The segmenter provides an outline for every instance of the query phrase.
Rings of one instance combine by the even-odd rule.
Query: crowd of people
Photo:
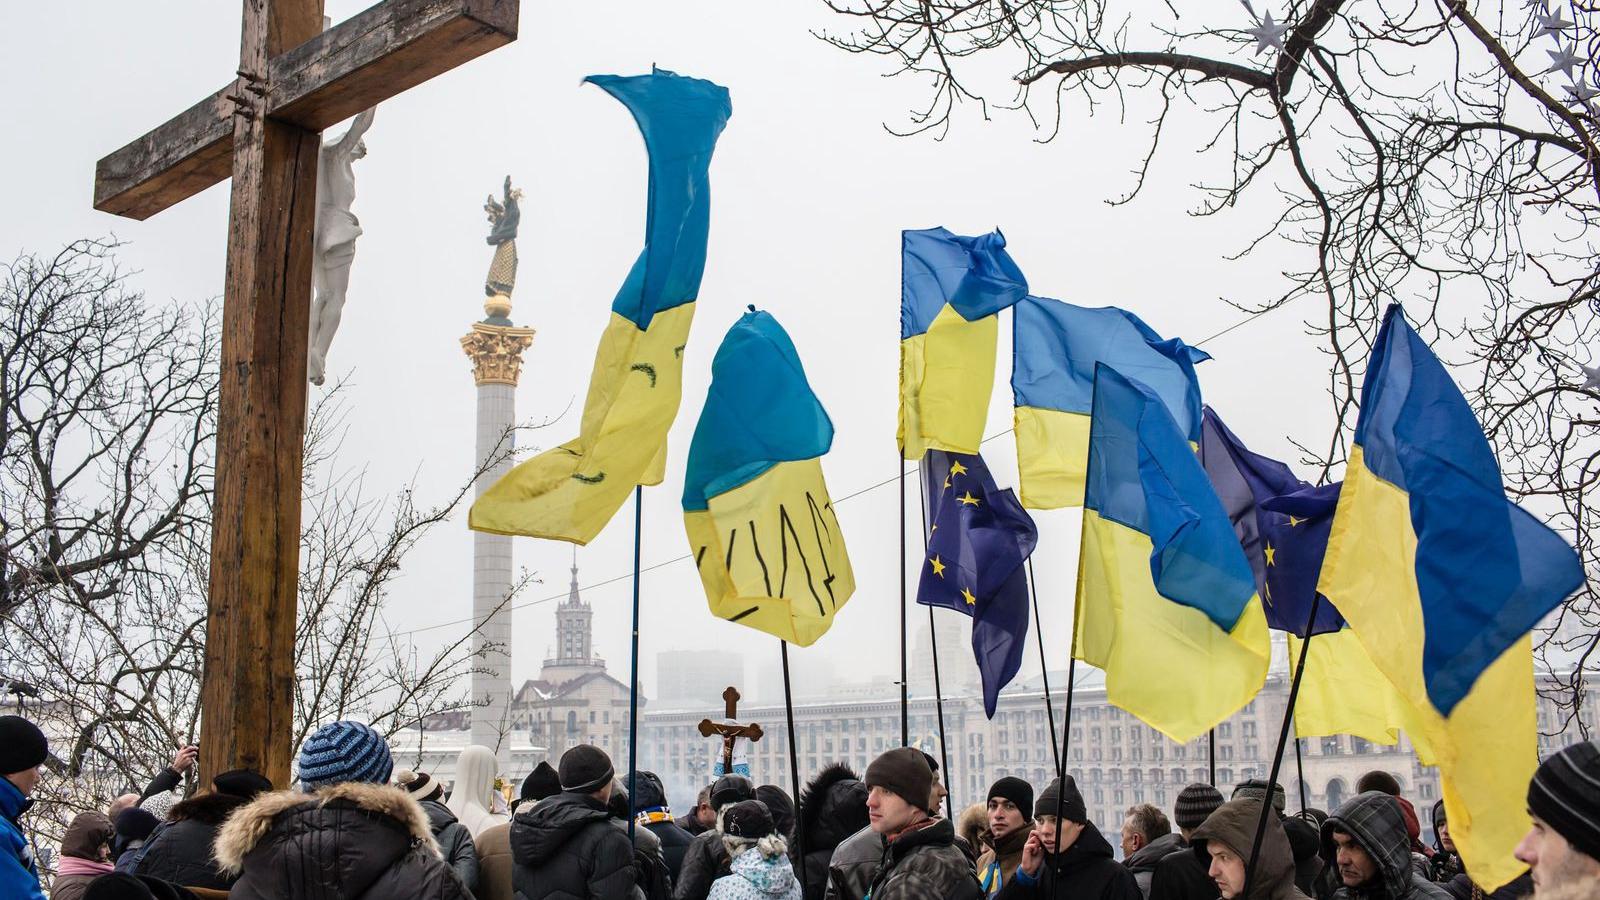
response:
[[[1442,803],[1432,807],[1435,842],[1424,846],[1418,813],[1388,773],[1368,773],[1355,796],[1330,814],[1312,808],[1289,815],[1282,786],[1255,779],[1236,786],[1227,799],[1211,784],[1188,785],[1168,812],[1146,804],[1129,809],[1117,836],[1104,835],[1088,818],[1083,797],[1070,775],[1038,789],[1016,776],[998,779],[983,800],[951,816],[936,760],[913,747],[888,750],[859,775],[841,763],[828,766],[805,785],[796,803],[783,789],[731,773],[706,786],[687,815],[674,816],[658,776],[638,771],[631,800],[604,750],[580,744],[526,776],[510,816],[496,816],[462,800],[425,772],[397,771],[384,738],[360,722],[342,721],[323,726],[308,739],[297,762],[298,788],[278,791],[260,772],[223,771],[186,799],[174,793],[199,751],[185,747],[142,793],[119,795],[106,810],[77,814],[59,845],[48,896],[53,900],[179,900],[183,898],[405,898],[409,900],[979,900],[1217,900],[1569,900],[1600,897],[1600,744],[1580,742],[1544,760],[1530,784],[1526,803],[1534,825],[1515,852],[1530,872],[1489,893],[1471,881],[1453,844]],[[24,819],[49,757],[46,736],[24,717],[0,718],[0,898],[44,900],[46,894]]]

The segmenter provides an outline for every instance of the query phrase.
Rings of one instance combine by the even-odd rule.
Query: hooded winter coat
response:
[[[801,795],[799,817],[797,824],[803,856],[804,878],[803,890],[806,900],[822,900],[827,890],[829,864],[835,849],[852,834],[868,825],[868,816],[866,807],[867,789],[853,770],[843,764],[833,764],[824,769],[806,785]]]
[[[229,900],[264,900],[289,897],[311,900],[378,900],[398,897],[407,900],[470,900],[470,893],[440,856],[425,812],[404,790],[394,786],[351,782],[327,785],[310,794],[293,791],[266,792],[233,812],[221,826],[213,848],[221,873],[236,880],[229,892]]]
[[[1440,835],[1447,823],[1443,800],[1434,803],[1431,815],[1434,832],[1434,853],[1430,860],[1428,876],[1431,881],[1448,885],[1459,874],[1465,871],[1458,854],[1444,848]]]
[[[1341,885],[1334,893],[1335,900],[1449,900],[1449,894],[1436,885],[1415,874],[1404,815],[1395,797],[1381,792],[1369,791],[1352,798],[1324,822],[1321,831],[1321,854],[1338,877],[1333,831],[1348,833],[1377,865],[1379,874],[1358,886]]]
[[[21,830],[18,819],[33,803],[8,779],[0,775],[0,896],[22,900],[44,900],[31,845]]]
[[[145,875],[183,886],[227,891],[235,880],[223,874],[213,854],[213,844],[223,824],[231,814],[249,802],[245,798],[219,793],[205,793],[176,804],[171,811],[169,820],[152,832],[130,870],[130,874]]]
[[[1209,866],[1211,844],[1218,844],[1228,848],[1246,864],[1247,871],[1252,864],[1251,851],[1262,811],[1261,801],[1241,798],[1227,802],[1216,810],[1191,835],[1192,852]],[[1268,817],[1262,838],[1259,859],[1254,866],[1255,870],[1247,900],[1310,900],[1295,884],[1296,867],[1288,838],[1275,813]]]
[[[52,883],[51,900],[81,900],[90,883],[101,875],[109,873],[112,869],[108,856],[114,828],[108,817],[98,812],[84,812],[74,817],[67,828],[60,850],[61,856],[57,875]]]
[[[1126,858],[1123,863],[1134,875],[1142,896],[1148,898],[1150,894],[1152,881],[1157,864],[1168,855],[1187,846],[1179,833],[1169,833],[1150,842]]]
[[[998,897],[1002,900],[1018,900],[1022,898],[1053,898],[1058,864],[1064,881],[1060,896],[1081,900],[1143,900],[1132,872],[1115,860],[1111,845],[1092,822],[1087,823],[1077,839],[1061,854],[1047,854],[1036,876],[1029,877],[1020,867],[1013,880],[1004,887]]]
[[[434,800],[424,800],[419,802],[429,821],[430,828],[439,847],[441,856],[453,869],[470,892],[477,887],[479,863],[473,836],[446,806]]]
[[[1024,845],[1034,829],[1034,823],[1030,821],[997,841],[985,829],[979,840],[984,849],[976,862],[976,873],[985,896],[995,896],[1005,884],[1011,881],[1020,863]]]
[[[883,839],[868,826],[864,826],[836,846],[829,862],[827,887],[825,893],[825,900],[863,900],[883,857],[884,845]]]
[[[678,879],[674,889],[674,900],[706,900],[712,885],[716,879],[728,873],[730,861],[719,829],[713,828],[696,835],[685,852]]]
[[[708,900],[802,900],[803,892],[787,857],[783,854],[768,858],[752,846],[733,859],[730,866],[731,873],[715,880],[708,895]]]
[[[689,846],[693,841],[694,835],[683,827],[678,819],[672,815],[659,777],[650,772],[639,772],[633,806],[639,824],[659,839],[662,853],[671,879],[675,884],[679,879],[684,857]]]
[[[623,900],[643,894],[636,891],[632,846],[626,833],[613,825],[607,806],[587,795],[564,792],[538,803],[530,810],[519,812],[511,823],[510,839],[513,861],[513,885],[519,900]]]
[[[940,818],[930,825],[906,832],[887,842],[877,871],[872,880],[868,893],[872,900],[923,900],[927,898],[943,898],[947,900],[981,900],[983,895],[969,858],[956,846],[954,827],[948,820]]]

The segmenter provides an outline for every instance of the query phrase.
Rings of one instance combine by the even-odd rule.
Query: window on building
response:
[[[1232,723],[1224,723],[1219,725],[1216,730],[1218,738],[1226,739],[1232,737]]]
[[[1323,755],[1338,755],[1340,752],[1340,741],[1337,735],[1326,736],[1321,739],[1321,751]]]
[[[1233,747],[1230,745],[1223,745],[1219,747],[1219,755],[1221,759],[1228,760],[1233,759]]]
[[[591,710],[588,714],[588,720],[590,724],[594,724],[597,720],[597,716],[595,711]]]

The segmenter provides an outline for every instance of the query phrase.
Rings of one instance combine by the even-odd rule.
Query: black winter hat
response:
[[[635,794],[633,805],[634,813],[647,809],[659,807],[664,808],[668,806],[663,784],[658,776],[653,771],[637,771]]]
[[[1373,791],[1379,791],[1397,797],[1401,796],[1402,791],[1398,780],[1388,772],[1380,770],[1374,770],[1363,775],[1357,782],[1356,790],[1358,794]]]
[[[1320,829],[1305,819],[1297,816],[1282,819],[1282,826],[1288,840],[1294,860],[1297,865],[1318,855],[1320,848]]]
[[[48,742],[42,731],[30,721],[19,716],[0,716],[0,775],[14,774],[34,769],[43,764],[48,757]]]
[[[115,824],[116,834],[128,841],[144,841],[159,823],[153,813],[138,807],[131,807],[118,814]]]
[[[775,822],[766,804],[758,800],[745,800],[729,805],[722,815],[722,834],[732,837],[757,840],[776,833]]]
[[[796,811],[794,803],[783,789],[775,785],[762,785],[755,788],[755,799],[766,805],[772,816],[776,831],[787,838],[794,833]]]
[[[714,811],[720,811],[726,806],[755,798],[755,786],[749,778],[736,774],[726,774],[718,778],[712,785],[710,803]]]
[[[1034,815],[1036,819],[1042,816],[1057,816],[1059,797],[1060,815],[1067,820],[1078,823],[1086,823],[1088,820],[1085,801],[1072,776],[1065,776],[1065,789],[1063,790],[1060,779],[1053,779],[1034,804]]]
[[[609,756],[600,748],[585,744],[580,744],[567,750],[560,759],[558,771],[561,790],[566,792],[588,794],[598,790],[613,779],[615,772]]]
[[[274,790],[271,781],[256,771],[248,769],[235,769],[215,775],[212,780],[213,788],[219,793],[248,800],[253,799],[259,794]]]
[[[1220,792],[1212,785],[1205,783],[1193,783],[1184,788],[1177,797],[1174,812],[1174,822],[1181,829],[1193,830],[1199,827],[1224,801]]]
[[[1268,795],[1268,782],[1264,779],[1250,779],[1236,786],[1232,794],[1232,799],[1238,799],[1242,798],[1263,801]],[[1271,803],[1276,812],[1281,816],[1286,808],[1286,795],[1284,787],[1275,781],[1271,786]]]
[[[868,788],[879,787],[899,796],[918,809],[926,809],[929,803],[935,778],[925,753],[914,748],[902,747],[887,751],[877,757],[868,767],[864,780]]]
[[[1548,757],[1538,768],[1528,788],[1527,803],[1529,811],[1556,831],[1574,847],[1592,858],[1600,859],[1600,744],[1589,741],[1574,744]]]
[[[1025,819],[1031,817],[1034,804],[1034,791],[1029,783],[1017,777],[1007,776],[999,779],[989,789],[986,801],[998,797],[1009,801],[1021,812]]]
[[[538,765],[524,780],[520,788],[520,799],[527,801],[540,801],[561,793],[561,781],[555,769],[546,761],[541,761]]]

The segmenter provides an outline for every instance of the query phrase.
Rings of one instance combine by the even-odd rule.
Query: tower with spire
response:
[[[509,317],[516,270],[515,237],[519,218],[518,201],[521,195],[506,177],[503,204],[490,197],[485,206],[493,229],[487,243],[496,248],[485,286],[485,317],[459,342],[472,363],[477,393],[475,472],[475,493],[479,495],[512,468],[515,416],[515,391],[520,375],[523,352],[533,343],[534,329],[515,326]],[[512,539],[507,536],[474,531],[473,649],[475,667],[471,677],[471,742],[495,750],[502,773],[510,770],[512,628],[509,601],[512,585]]]
[[[581,598],[579,588],[575,546],[568,597],[559,604],[556,613],[557,644],[554,655],[544,661],[541,678],[554,684],[571,680],[592,672],[605,672],[605,661],[594,655],[592,633],[593,611],[589,603]]]

